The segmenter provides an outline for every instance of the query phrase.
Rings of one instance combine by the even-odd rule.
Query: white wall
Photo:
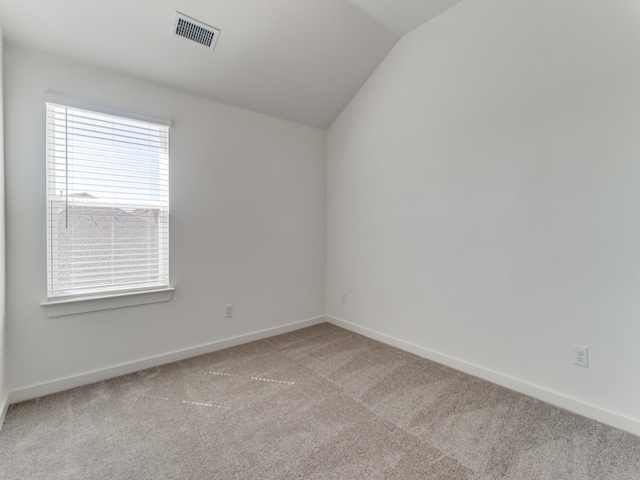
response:
[[[8,47],[5,51],[6,125],[8,324],[9,381],[16,400],[73,385],[74,381],[55,381],[96,371],[108,373],[79,377],[84,382],[124,370],[112,367],[167,354],[205,345],[204,351],[219,341],[279,327],[325,315],[326,260],[326,193],[325,132],[173,91],[136,78],[55,57]],[[44,90],[69,95],[115,108],[174,120],[170,136],[171,276],[176,291],[171,302],[48,319],[39,304],[46,299],[45,164]],[[224,304],[234,304],[234,319],[224,320]]]
[[[4,125],[3,121],[4,117],[3,108],[3,41],[2,32],[0,28],[0,429],[8,406],[7,368],[6,347],[6,330],[5,307],[6,290],[5,269],[5,192],[4,169]]]
[[[345,325],[640,434],[640,118],[640,4],[635,0],[467,0],[403,37],[328,132],[328,313]],[[572,344],[588,345],[591,364],[587,370],[571,364]],[[347,292],[347,303],[341,303],[341,292]]]

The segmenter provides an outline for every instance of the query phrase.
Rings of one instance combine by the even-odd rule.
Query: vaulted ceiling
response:
[[[186,92],[303,124],[324,128],[330,125],[402,35],[462,0],[114,0],[0,0],[0,19],[6,44],[44,51],[139,76]],[[222,31],[214,51],[173,36],[172,30],[176,10]]]

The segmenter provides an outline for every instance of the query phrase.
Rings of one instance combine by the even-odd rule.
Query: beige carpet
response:
[[[362,479],[455,479],[640,480],[640,439],[478,379],[325,323],[306,329],[11,406],[0,439],[0,479]]]

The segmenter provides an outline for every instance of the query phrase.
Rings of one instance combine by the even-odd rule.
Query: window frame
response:
[[[110,289],[67,295],[49,296],[49,277],[51,273],[50,239],[47,238],[47,300],[41,303],[46,313],[50,317],[152,303],[169,301],[173,295],[174,289],[170,284],[169,269],[170,264],[169,237],[169,223],[170,205],[167,186],[166,209],[166,234],[164,238],[166,242],[166,262],[161,266],[167,269],[167,284],[150,285],[128,289]],[[172,124],[170,120],[129,112],[108,107],[91,102],[54,93],[47,92],[43,95],[45,111],[48,103],[124,118],[162,126],[170,128]],[[49,151],[47,146],[46,158],[47,166],[45,197],[47,201],[47,223],[49,218],[49,206],[50,194],[49,189],[50,171]],[[49,133],[48,118],[45,127],[46,134]],[[47,225],[46,229],[48,237],[51,226]],[[167,163],[167,178],[169,174],[169,167]]]

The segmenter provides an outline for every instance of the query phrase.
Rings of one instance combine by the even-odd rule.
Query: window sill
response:
[[[171,300],[175,288],[165,288],[163,289],[109,295],[78,298],[56,301],[49,301],[41,303],[46,315],[50,318],[119,308],[155,303],[166,302]]]

